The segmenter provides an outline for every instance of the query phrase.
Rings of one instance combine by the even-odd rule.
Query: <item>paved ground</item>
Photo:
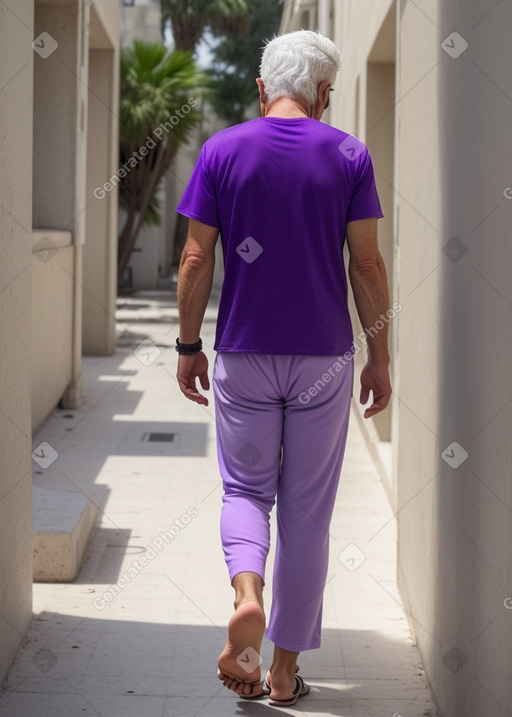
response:
[[[10,673],[0,703],[0,717],[228,717],[232,715],[297,715],[355,717],[434,717],[435,712],[417,650],[413,645],[395,584],[395,524],[386,496],[368,455],[356,419],[352,419],[339,496],[332,525],[331,566],[325,595],[323,647],[300,656],[301,673],[312,686],[312,692],[293,709],[270,708],[267,700],[247,703],[226,690],[216,678],[216,659],[222,647],[232,607],[232,591],[222,557],[218,528],[221,488],[216,462],[213,403],[203,408],[181,398],[175,379],[176,302],[147,294],[119,301],[119,348],[114,357],[84,359],[84,406],[78,411],[57,411],[33,442],[48,441],[60,455],[51,467],[35,473],[34,482],[68,491],[93,492],[101,511],[79,578],[72,584],[35,584],[34,589],[34,617],[24,647]],[[208,310],[202,334],[213,366],[214,308]],[[150,440],[152,434],[175,434],[172,443]],[[269,664],[271,645],[264,641],[264,666]],[[153,343],[132,350],[149,336]],[[265,593],[270,600],[270,578]]]

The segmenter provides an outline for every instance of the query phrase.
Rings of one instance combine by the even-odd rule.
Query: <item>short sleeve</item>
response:
[[[377,191],[372,160],[367,149],[361,156],[356,173],[354,189],[347,214],[347,222],[374,217],[379,218],[383,217],[382,211]]]
[[[206,146],[204,144],[183,196],[176,209],[177,212],[185,216],[196,220],[213,227],[220,228],[220,224],[215,186],[211,176],[212,170],[208,163],[206,151]]]

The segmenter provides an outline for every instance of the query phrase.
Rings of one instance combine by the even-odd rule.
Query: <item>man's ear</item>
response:
[[[320,103],[323,106],[327,105],[329,98],[329,89],[332,85],[327,81],[322,81],[318,86],[318,91],[317,96]]]
[[[257,83],[259,90],[260,98],[260,102],[261,104],[265,104],[268,102],[268,98],[266,93],[264,84],[262,79],[257,77],[256,82]]]

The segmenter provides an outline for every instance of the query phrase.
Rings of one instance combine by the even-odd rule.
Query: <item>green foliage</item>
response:
[[[224,38],[213,50],[214,61],[208,73],[211,77],[208,95],[208,100],[215,112],[230,124],[240,123],[246,119],[246,111],[258,98],[258,89],[255,81],[259,74],[259,66],[264,43],[278,32],[284,5],[276,0],[250,0],[251,4],[247,33],[242,36]]]
[[[206,29],[216,36],[238,34],[246,30],[250,0],[160,0],[162,36],[169,21],[170,22],[176,49],[182,49],[194,52]]]
[[[119,204],[127,211],[126,220],[119,237],[119,273],[121,277],[128,262],[142,225],[158,225],[160,221],[160,205],[156,193],[159,183],[169,167],[179,146],[184,143],[202,117],[197,109],[207,76],[197,70],[191,53],[183,51],[168,52],[163,43],[148,43],[135,40],[134,47],[123,49],[121,55],[120,150]]]
[[[136,40],[133,47],[124,49],[121,54],[120,141],[130,145],[140,143],[161,123],[168,121],[169,117],[187,103],[190,96],[197,93],[197,89],[206,82],[204,75],[198,71],[189,52],[182,51],[168,52],[163,43],[147,43]],[[200,120],[198,111],[191,111],[173,130],[171,141],[180,144],[187,139],[193,126]]]

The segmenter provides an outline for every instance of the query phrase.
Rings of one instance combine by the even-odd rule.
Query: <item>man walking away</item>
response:
[[[328,565],[329,531],[346,442],[352,390],[354,342],[348,307],[343,248],[346,237],[350,254],[349,276],[361,325],[368,331],[368,358],[361,375],[360,401],[365,404],[373,391],[373,403],[365,412],[366,419],[385,409],[391,396],[387,327],[374,329],[390,304],[384,264],[377,244],[377,219],[382,216],[371,159],[365,146],[353,136],[320,121],[340,65],[340,52],[330,40],[315,32],[297,31],[270,40],[263,53],[258,82],[262,117],[218,132],[205,143],[178,210],[190,219],[188,238],[181,259],[178,283],[179,330],[177,379],[186,398],[207,406],[208,400],[195,385],[197,377],[203,390],[209,390],[208,361],[201,349],[200,329],[213,281],[215,243],[221,231],[225,271],[216,330],[213,378],[219,467],[224,487],[220,535],[235,597],[235,611],[228,625],[228,641],[218,660],[219,679],[242,699],[257,699],[270,695],[270,705],[291,706],[310,689],[298,673],[298,653],[320,647],[322,603]],[[263,602],[266,558],[270,547],[269,514],[277,499],[277,536],[271,610],[267,625]],[[272,663],[262,682],[259,654],[264,631],[275,646]]]

